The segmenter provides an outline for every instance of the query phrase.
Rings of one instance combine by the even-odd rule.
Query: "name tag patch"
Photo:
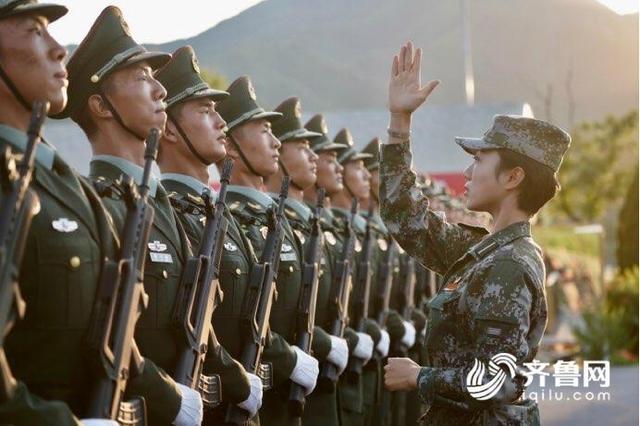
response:
[[[283,261],[293,261],[297,260],[297,258],[295,252],[289,252],[285,253],[281,252],[280,256],[280,260]]]
[[[172,257],[170,253],[149,252],[150,258],[152,262],[157,263],[173,263]]]

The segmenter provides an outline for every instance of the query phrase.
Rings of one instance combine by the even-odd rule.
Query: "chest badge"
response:
[[[324,234],[325,239],[331,246],[335,245],[337,241],[336,240],[335,236],[329,231],[325,231]]]
[[[167,250],[167,245],[157,240],[154,241],[147,244],[150,251],[157,252],[163,252]]]
[[[293,251],[292,250],[292,246],[288,244],[284,243],[283,243],[281,248],[281,252],[285,253]]]
[[[224,249],[230,252],[234,252],[238,250],[238,247],[232,242],[229,241],[224,243]]]
[[[70,220],[67,218],[60,218],[56,220],[53,220],[51,224],[54,230],[64,233],[69,233],[73,232],[78,229],[78,224],[75,220]]]
[[[443,290],[447,292],[452,292],[456,290],[459,286],[459,285],[461,278],[457,278],[457,279],[448,283],[444,286]]]

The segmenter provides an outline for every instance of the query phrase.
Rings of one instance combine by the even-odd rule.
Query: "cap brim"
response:
[[[489,143],[482,138],[476,138],[456,137],[455,142],[467,152],[473,154],[478,151],[485,150],[496,149],[501,147]]]
[[[15,16],[28,13],[45,16],[49,21],[50,23],[55,21],[67,14],[68,8],[62,5],[42,3],[43,4],[29,4],[28,3],[16,7],[10,12],[2,17],[6,17]]]
[[[114,70],[120,68],[135,64],[141,62],[146,61],[153,70],[159,69],[167,63],[171,58],[171,54],[163,52],[150,51],[146,51],[135,55],[129,58],[125,61],[118,65]]]
[[[314,149],[313,148],[314,152],[338,151],[342,151],[348,148],[344,145],[331,142],[329,142],[325,145],[321,145]]]
[[[313,138],[318,137],[323,135],[320,133],[310,131],[304,128],[300,128],[290,134],[284,139],[280,139],[281,142],[290,141]]]
[[[220,101],[227,98],[230,94],[227,92],[209,88],[201,91],[185,99],[186,100],[198,99],[203,98],[208,98],[214,101]]]
[[[265,111],[254,114],[244,122],[248,121],[260,119],[265,119],[269,121],[270,122],[272,122],[282,117],[283,114],[278,112],[270,111]]]

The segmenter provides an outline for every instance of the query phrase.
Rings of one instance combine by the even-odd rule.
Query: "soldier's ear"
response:
[[[505,189],[510,190],[516,189],[524,180],[525,176],[525,172],[523,168],[518,166],[507,171],[503,171]]]
[[[93,94],[88,98],[87,103],[87,107],[91,114],[93,116],[100,119],[112,118],[113,116],[112,112],[108,107],[101,95],[97,94]]]
[[[177,130],[175,126],[175,125],[171,119],[168,119],[166,122],[165,129],[163,135],[163,139],[170,143],[177,143],[179,142],[179,138]]]

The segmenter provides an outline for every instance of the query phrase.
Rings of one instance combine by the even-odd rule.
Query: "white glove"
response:
[[[296,364],[290,376],[291,380],[305,388],[305,394],[308,395],[314,390],[319,372],[318,360],[306,353],[297,346],[292,346],[297,356]]]
[[[346,340],[342,338],[335,336],[330,336],[331,342],[331,349],[327,357],[328,361],[329,361],[337,367],[340,374],[343,372],[347,365],[348,361],[348,346]]]
[[[387,356],[389,351],[390,343],[390,338],[389,333],[385,330],[381,330],[381,337],[377,345],[376,344],[376,349],[381,356],[383,358]]]
[[[82,419],[80,423],[84,426],[119,426],[118,422],[113,420],[103,419]]]
[[[250,394],[248,398],[244,401],[236,405],[241,408],[249,412],[251,417],[254,417],[262,405],[263,391],[263,384],[261,378],[251,373],[247,373],[249,379],[250,385]]]
[[[353,356],[360,359],[364,361],[364,365],[370,360],[373,354],[373,339],[368,334],[360,332],[356,332],[358,337],[358,341],[355,348],[354,347]]]
[[[416,336],[416,331],[412,323],[408,321],[403,321],[404,329],[405,327],[405,332],[401,340],[402,343],[409,348],[410,348],[414,345]]]
[[[181,384],[177,383],[179,389],[182,396],[182,400],[178,414],[173,422],[173,425],[178,426],[188,426],[201,425],[203,418],[203,404],[199,392]]]

